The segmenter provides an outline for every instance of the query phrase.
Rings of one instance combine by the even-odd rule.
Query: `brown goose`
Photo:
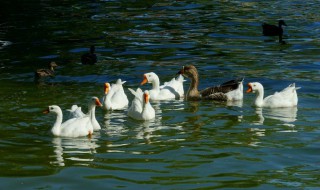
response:
[[[52,77],[55,76],[54,72],[54,68],[58,66],[55,62],[51,62],[48,64],[48,68],[46,69],[37,69],[37,71],[35,71],[35,79],[39,79],[45,77],[50,77],[48,76]]]
[[[182,68],[177,74],[181,74],[186,77],[191,79],[191,83],[188,91],[186,95],[186,99],[189,100],[197,100],[204,99],[222,101],[233,101],[242,100],[243,98],[243,79],[237,79],[228,81],[220,85],[212,87],[209,87],[203,90],[199,91],[198,92],[199,79],[197,69],[192,65],[187,65]]]

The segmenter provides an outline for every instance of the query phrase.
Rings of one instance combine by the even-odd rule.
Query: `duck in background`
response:
[[[278,108],[285,107],[292,107],[297,106],[298,102],[298,99],[296,90],[300,89],[300,87],[295,87],[295,83],[290,84],[290,85],[281,91],[280,92],[276,92],[272,95],[270,95],[265,98],[264,97],[264,89],[261,83],[257,82],[249,82],[248,85],[247,93],[257,93],[254,103],[255,106],[258,107]]]
[[[183,66],[183,68],[177,74],[181,74],[186,77],[191,79],[191,83],[187,93],[186,95],[186,99],[189,100],[198,100],[203,99],[221,101],[239,101],[243,99],[243,78],[241,79],[236,79],[228,81],[220,85],[206,88],[206,89],[200,91],[198,90],[199,80],[198,72],[195,66],[191,65],[186,65],[188,66]]]
[[[35,72],[35,80],[38,80],[42,78],[49,77],[54,77],[55,75],[54,69],[58,66],[55,62],[51,62],[48,64],[48,68],[44,69],[37,69]]]
[[[87,53],[82,55],[81,57],[81,61],[83,65],[94,65],[97,61],[97,57],[95,53],[95,46],[92,45],[90,48],[90,52]]]
[[[283,30],[282,26],[287,26],[285,22],[283,20],[279,20],[278,22],[278,26],[274,25],[272,25],[265,23],[262,24],[263,34],[265,36],[279,36],[279,43],[286,43],[282,40],[283,38]]]

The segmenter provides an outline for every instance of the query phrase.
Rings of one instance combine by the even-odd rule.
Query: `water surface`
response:
[[[319,159],[320,134],[319,127],[320,96],[319,15],[320,3],[316,1],[122,1],[102,1],[66,1],[62,2],[48,1],[11,1],[3,4],[7,7],[0,12],[6,16],[0,18],[0,141],[1,187],[8,189],[210,189],[319,189]],[[97,108],[96,116],[103,129],[91,138],[65,138],[53,137],[50,132],[55,116],[41,114],[46,106],[55,104],[66,110],[74,104],[80,105],[85,112],[88,99],[92,96],[102,97],[104,82],[113,82],[119,78],[126,81],[125,90],[131,102],[133,97],[126,88],[137,88],[142,80],[143,73],[152,71],[158,74],[162,83],[171,80],[185,64],[193,64],[198,68],[200,76],[200,89],[219,84],[235,77],[245,77],[245,83],[259,80],[265,87],[265,94],[269,95],[284,88],[294,82],[302,88],[298,91],[299,103],[297,108],[283,109],[257,109],[252,106],[254,95],[245,93],[244,101],[231,104],[208,101],[190,102],[179,100],[151,102],[156,111],[156,120],[143,122],[128,118],[125,111],[106,112]],[[261,22],[276,23],[278,19],[286,20],[285,37],[286,44],[279,44],[276,37],[262,37],[261,32]],[[33,79],[34,71],[47,65],[51,61],[56,61],[59,66],[55,77],[36,84]],[[93,43],[96,47],[99,62],[94,66],[85,66],[80,64],[80,57]],[[190,81],[186,80],[184,88],[188,89]],[[143,85],[142,89],[149,89],[151,85]]]

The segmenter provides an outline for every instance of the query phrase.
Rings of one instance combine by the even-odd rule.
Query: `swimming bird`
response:
[[[186,99],[189,100],[197,100],[204,99],[222,101],[235,101],[242,100],[243,98],[243,79],[236,79],[228,81],[220,85],[206,88],[200,91],[198,89],[199,81],[198,72],[195,66],[191,65],[186,65],[188,66],[183,66],[183,68],[177,74],[181,74],[186,77],[191,79],[191,83],[187,93],[186,95]]]
[[[110,85],[110,83],[105,83],[104,88],[105,94],[104,94],[102,102],[103,102],[103,108],[107,110],[121,110],[127,108],[127,107],[129,103],[128,99],[124,91],[123,86],[123,84],[127,81],[121,81],[121,79],[118,79],[115,84]]]
[[[281,91],[280,92],[276,92],[272,95],[270,95],[265,98],[264,97],[264,89],[261,83],[257,82],[249,82],[248,85],[247,93],[255,93],[257,94],[255,99],[254,104],[257,107],[266,107],[273,108],[288,107],[292,107],[297,106],[298,102],[298,99],[296,90],[300,89],[300,87],[295,87],[295,83],[290,84],[290,85]]]
[[[97,97],[93,97],[90,99],[89,106],[89,112],[86,116],[77,118],[73,118],[66,121],[62,123],[63,119],[63,114],[61,109],[59,106],[55,105],[48,106],[48,108],[42,112],[46,114],[49,113],[53,113],[57,114],[56,120],[51,130],[52,134],[56,136],[71,137],[76,137],[87,136],[87,135],[91,136],[92,134],[97,121],[96,122],[95,113],[95,107],[98,106],[102,106],[102,105]]]
[[[48,68],[44,69],[37,69],[35,72],[35,78],[36,80],[42,78],[47,77],[51,76],[49,77],[54,77],[55,75],[54,71],[55,67],[59,66],[54,62],[50,62],[48,65]]]
[[[152,88],[149,92],[150,96],[150,100],[160,100],[175,99],[179,99],[184,96],[184,92],[183,85],[184,79],[182,75],[180,75],[176,78],[173,78],[171,81],[167,82],[160,86],[160,81],[158,75],[157,75],[153,72],[148,72],[150,73],[146,73],[142,76],[144,76],[143,80],[141,83],[141,85],[148,83],[152,83]]]
[[[78,105],[72,105],[71,109],[67,109],[67,111],[71,112],[69,114],[69,119],[73,118],[77,118],[84,117],[85,115],[82,111],[81,109],[83,108],[76,106]]]
[[[142,92],[142,91],[139,87],[135,92],[133,89],[129,88],[129,90],[135,97],[132,102],[131,105],[128,110],[128,116],[134,119],[139,120],[150,120],[155,118],[155,111],[153,107],[151,105],[149,101],[149,93],[148,91]]]
[[[81,58],[81,60],[82,64],[87,65],[94,65],[97,61],[97,57],[95,53],[95,46],[92,45],[90,48],[90,52],[87,53],[82,55]]]
[[[279,36],[279,42],[283,42],[282,39],[283,34],[283,30],[282,25],[287,26],[285,22],[283,20],[279,20],[278,22],[278,26],[274,25],[272,25],[265,23],[262,24],[263,34],[265,36]]]

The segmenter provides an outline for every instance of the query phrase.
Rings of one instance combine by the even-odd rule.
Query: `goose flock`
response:
[[[125,110],[128,116],[136,120],[151,120],[155,118],[155,111],[149,100],[175,100],[183,97],[187,100],[197,101],[197,100],[234,101],[241,101],[243,98],[243,83],[244,79],[234,79],[217,86],[208,87],[202,90],[198,91],[199,79],[198,72],[195,66],[191,65],[185,65],[177,74],[178,76],[160,86],[159,77],[154,72],[144,73],[141,85],[148,83],[152,83],[152,89],[143,91],[140,87],[135,90],[128,88],[134,97],[129,107],[129,101],[122,85],[126,82],[119,79],[114,84],[104,83],[104,94],[101,103],[98,97],[93,97],[89,100],[88,107],[88,113],[84,114],[79,106],[73,105],[69,111],[69,119],[63,122],[63,114],[61,108],[55,104],[50,106],[42,113],[55,113],[57,116],[51,131],[54,136],[72,137],[91,136],[96,131],[102,129],[95,117],[95,110],[96,106],[102,107],[106,110]],[[298,99],[296,90],[301,87],[295,87],[294,83],[285,88],[281,91],[268,96],[264,98],[264,89],[261,83],[257,82],[249,82],[248,85],[247,93],[256,93],[256,97],[254,102],[254,106],[259,107],[279,108],[290,107],[295,107],[298,103]],[[189,88],[185,95],[183,85],[185,77],[191,80]]]
[[[55,113],[57,116],[51,131],[53,135],[57,136],[70,137],[91,136],[93,132],[102,129],[95,117],[95,107],[99,106],[108,111],[117,110],[126,110],[128,116],[137,120],[151,120],[155,118],[155,111],[150,102],[151,101],[171,100],[183,98],[193,101],[204,100],[224,101],[228,102],[241,101],[243,98],[243,78],[230,80],[217,86],[211,86],[198,91],[199,81],[199,76],[196,67],[192,65],[186,65],[177,73],[177,77],[172,78],[172,80],[160,85],[160,80],[157,74],[153,72],[145,73],[142,81],[139,85],[144,85],[147,83],[152,83],[152,88],[143,92],[139,87],[135,90],[129,88],[128,90],[133,94],[134,98],[129,107],[129,101],[122,85],[126,82],[119,79],[114,84],[104,83],[104,94],[101,103],[98,97],[91,97],[88,106],[88,113],[84,114],[79,106],[73,105],[69,111],[69,119],[63,122],[63,114],[61,108],[56,105],[50,105],[43,113]],[[296,90],[301,87],[295,87],[295,82],[282,90],[264,98],[264,89],[261,83],[257,82],[249,82],[248,85],[247,93],[256,93],[256,97],[254,103],[255,107],[281,108],[296,107],[298,103],[298,99]],[[282,26],[287,26],[283,20],[278,20],[278,26],[262,23],[262,32],[264,36],[279,36],[279,42],[284,44],[283,37],[283,30]],[[46,69],[38,69],[35,73],[35,79],[54,76],[54,68],[58,66],[55,62],[51,62]],[[89,52],[81,56],[81,63],[84,65],[94,65],[97,61],[97,57],[95,53],[95,47],[91,46]],[[185,78],[189,78],[191,82],[187,92],[185,95],[183,85]]]

